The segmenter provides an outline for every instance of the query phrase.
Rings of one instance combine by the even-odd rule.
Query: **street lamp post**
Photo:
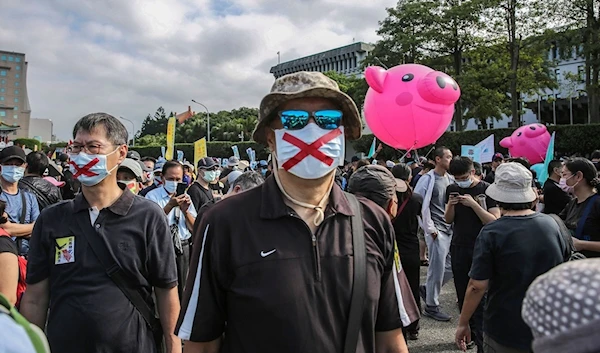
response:
[[[206,109],[207,117],[207,141],[209,142],[211,141],[210,132],[210,116],[208,108],[203,104],[198,102],[193,99],[191,101],[205,108]]]
[[[130,120],[122,117],[118,117],[121,119],[130,123],[131,123],[132,127],[132,147],[135,147],[135,126],[133,122],[133,121]]]

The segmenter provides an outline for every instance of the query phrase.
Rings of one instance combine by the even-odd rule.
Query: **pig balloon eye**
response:
[[[413,80],[414,76],[415,75],[408,73],[410,74],[406,74],[402,77],[402,81],[404,82],[408,82]]]
[[[520,137],[522,134],[522,132],[519,132],[517,135],[517,137]]]

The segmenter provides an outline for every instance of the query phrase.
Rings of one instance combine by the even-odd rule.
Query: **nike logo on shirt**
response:
[[[261,251],[261,257],[263,257],[263,258],[268,256],[276,252],[276,249],[274,249],[272,250],[267,252]]]

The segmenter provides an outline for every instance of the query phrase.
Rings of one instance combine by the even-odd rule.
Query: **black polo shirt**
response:
[[[99,236],[106,242],[115,259],[130,278],[131,284],[141,288],[149,305],[155,307],[151,298],[152,287],[171,288],[177,285],[177,273],[171,236],[163,210],[155,203],[125,191],[110,207],[101,210],[93,227],[90,221],[89,205],[81,192],[75,199],[57,204],[44,209],[34,227],[28,261],[27,283],[33,284],[49,278],[50,302],[47,334],[52,352],[66,353],[95,352],[156,352],[150,330],[141,316],[122,292],[108,276],[87,241],[86,237]]]
[[[197,182],[195,182],[188,188],[187,193],[190,197],[194,206],[196,207],[196,211],[199,211],[202,206],[206,203],[214,199],[214,196],[211,188],[207,189],[202,186]]]
[[[182,308],[175,333],[183,339],[198,342],[212,341],[225,334],[221,352],[301,353],[314,352],[342,352],[347,324],[353,281],[353,255],[351,217],[354,213],[343,192],[337,185],[333,186],[323,223],[318,228],[314,238],[308,226],[285,204],[274,178],[267,178],[264,184],[240,194],[227,198],[211,207],[204,215],[194,237],[195,245]],[[395,275],[393,250],[394,234],[390,219],[383,209],[367,199],[359,198],[362,207],[367,255],[367,293],[358,352],[375,352],[375,332],[401,328],[407,316]]]

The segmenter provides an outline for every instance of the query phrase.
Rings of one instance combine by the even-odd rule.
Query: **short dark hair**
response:
[[[167,171],[172,168],[179,167],[183,170],[183,166],[179,161],[175,160],[171,160],[164,163],[162,170],[162,175],[166,175]]]
[[[425,162],[427,163],[424,163],[422,168],[425,169],[426,169],[430,170],[435,169],[435,165],[429,162]]]
[[[156,158],[149,156],[145,156],[141,158],[141,161],[144,162],[150,161],[154,163],[155,165],[157,161]]]
[[[473,167],[475,171],[475,175],[480,176],[483,174],[483,171],[481,163],[473,161]]]
[[[356,170],[357,170],[364,166],[372,164],[366,159],[362,159],[358,161],[356,165]]]
[[[549,162],[547,173],[548,171],[548,176],[552,175],[555,168],[560,168],[562,165],[562,161],[558,160],[553,160]]]
[[[105,130],[107,140],[116,145],[124,145],[128,143],[128,132],[124,125],[116,118],[106,113],[98,112],[100,113],[95,113],[89,114],[80,119],[75,125],[73,131],[73,137],[74,139],[79,131],[91,132],[100,126],[103,126]]]
[[[600,150],[594,150],[596,151],[592,152],[590,159],[600,159]]]
[[[242,191],[245,191],[260,185],[264,183],[264,179],[260,173],[253,171],[249,171],[244,173],[237,177],[231,186],[232,189],[239,185]]]
[[[26,157],[27,169],[28,173],[35,174],[41,176],[45,172],[49,165],[49,161],[47,156],[41,151],[36,151],[38,152],[33,152],[29,153]]]
[[[529,170],[531,169],[531,165],[528,159],[524,157],[517,157],[515,158],[511,158],[506,162],[513,162],[518,163],[522,165]]]
[[[598,173],[596,168],[592,162],[587,159],[578,157],[570,160],[566,162],[565,166],[573,175],[580,171],[583,175],[583,179],[587,182],[587,184],[593,187],[596,187],[600,185],[600,178],[598,178]]]
[[[399,163],[392,168],[391,171],[395,178],[407,181],[411,175],[412,173],[410,167],[403,163]]]
[[[473,165],[473,161],[468,157],[460,156],[462,157],[457,157],[453,159],[450,163],[448,172],[454,176],[458,176],[463,175],[469,173],[474,169]]]
[[[498,207],[504,210],[520,211],[521,210],[529,210],[533,208],[533,202],[517,203],[507,203],[497,202]]]
[[[435,149],[433,153],[433,159],[435,162],[437,157],[442,158],[444,157],[445,151],[450,151],[450,149],[444,146],[440,146]]]

